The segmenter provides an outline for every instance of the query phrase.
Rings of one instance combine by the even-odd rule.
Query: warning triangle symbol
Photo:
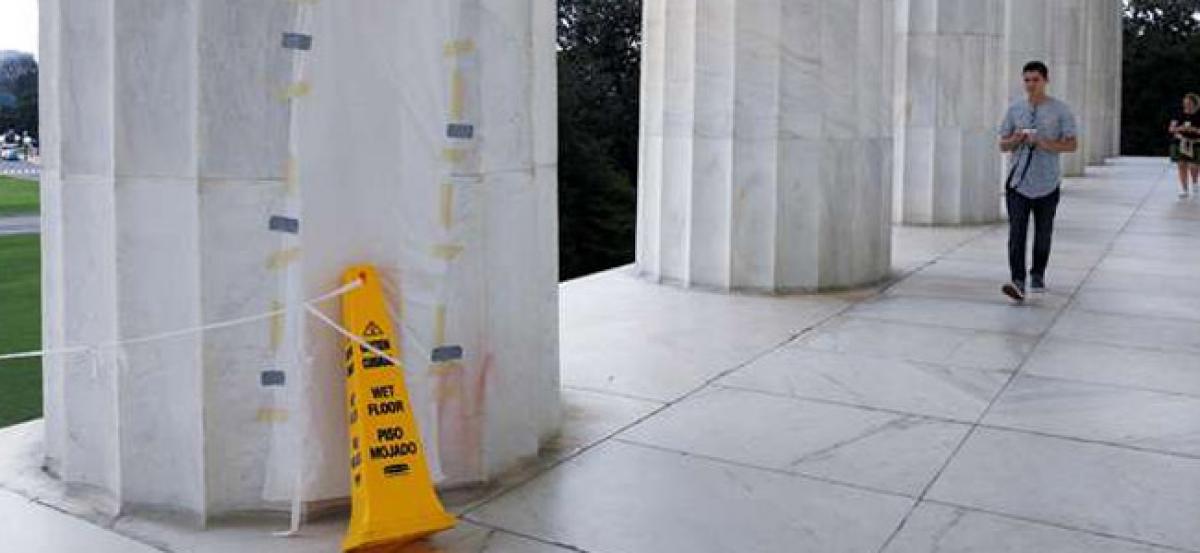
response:
[[[370,322],[367,326],[362,335],[368,338],[383,336],[384,334],[383,330],[374,322]]]

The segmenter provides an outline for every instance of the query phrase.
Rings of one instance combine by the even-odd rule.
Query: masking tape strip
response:
[[[465,112],[466,98],[466,90],[464,78],[461,71],[457,70],[453,72],[451,79],[450,102],[450,118],[453,120],[462,120]]]
[[[437,347],[433,350],[431,360],[435,363],[440,363],[463,360],[464,352],[462,346],[454,345]]]
[[[467,154],[466,150],[451,148],[447,148],[442,150],[442,156],[445,161],[452,163],[462,163],[466,158]]]
[[[301,81],[290,84],[280,91],[279,95],[280,99],[285,101],[306,96],[311,93],[312,88],[311,84],[306,81]]]
[[[270,345],[273,352],[278,350],[281,346],[284,332],[284,323],[283,304],[278,301],[273,301],[271,307],[273,314],[270,320]]]
[[[260,375],[260,383],[262,387],[283,386],[286,384],[286,374],[284,371],[276,370],[264,370]]]
[[[284,409],[270,408],[261,408],[257,410],[256,420],[261,423],[283,423],[287,421],[288,417],[288,411]]]
[[[469,39],[461,39],[463,40],[448,41],[444,47],[444,53],[446,57],[460,56],[472,53],[476,50],[476,45],[474,41]]]
[[[300,248],[294,247],[277,252],[271,255],[268,261],[267,265],[269,269],[276,270],[286,267],[297,260],[300,254]]]
[[[441,188],[440,211],[440,218],[442,226],[447,229],[451,227],[453,222],[454,186],[448,182],[442,184]]]
[[[435,306],[434,315],[434,339],[435,343],[444,343],[446,340],[446,331],[447,309],[445,304]]]
[[[298,234],[300,227],[300,220],[286,216],[272,215],[269,221],[269,230],[293,234]]]
[[[283,179],[285,192],[289,195],[293,194],[297,190],[298,174],[298,165],[295,158],[290,157],[285,160],[283,167]]]
[[[309,51],[312,47],[313,39],[311,35],[301,33],[285,32],[282,36],[282,47],[286,49],[300,50]]]
[[[473,139],[474,135],[474,126],[470,124],[449,124],[447,127],[447,137],[452,139],[469,140]]]
[[[436,258],[448,261],[453,260],[459,256],[464,251],[464,246],[457,244],[439,244],[434,247],[433,254]]]

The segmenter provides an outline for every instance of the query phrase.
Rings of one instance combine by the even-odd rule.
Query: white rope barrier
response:
[[[293,305],[252,315],[181,329],[163,332],[134,338],[91,345],[13,353],[0,355],[0,361],[86,353],[96,353],[100,350],[115,349],[130,345],[149,343],[197,334],[209,331],[229,328],[269,319],[286,313],[297,308],[311,309],[315,306],[340,297],[360,287],[362,283],[356,280],[315,298]]]

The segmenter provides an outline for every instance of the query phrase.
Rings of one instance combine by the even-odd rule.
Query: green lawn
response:
[[[40,314],[40,235],[21,235],[17,236],[0,236],[0,353],[35,350],[39,348],[41,343]],[[19,360],[0,361],[0,427],[40,417],[41,412],[41,366],[39,358]]]
[[[39,191],[37,182],[0,176],[0,216],[22,214],[35,214],[39,212]]]

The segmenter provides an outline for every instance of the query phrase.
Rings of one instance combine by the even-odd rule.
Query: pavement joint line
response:
[[[1113,237],[1108,238],[1105,250],[1099,262],[1088,271],[1078,287],[1071,295],[1066,305],[1055,314],[1046,330],[1038,335],[1032,349],[1024,357],[1005,383],[996,393],[972,426],[960,441],[919,495],[917,503],[902,518],[891,534],[878,549],[876,553],[885,553],[897,537],[903,530],[919,504],[927,497],[929,492],[956,458],[965,446],[976,433],[997,402],[1007,391],[1021,374],[1023,369],[1037,350],[1050,336],[1053,329],[1074,301],[1078,292],[1092,277],[1097,269],[1113,250],[1116,241],[1150,199],[1154,196],[1169,173],[1168,167],[1162,167],[1157,179],[1153,180],[1142,193],[1141,201],[1126,218],[1124,223]]]
[[[893,287],[917,272],[935,263],[943,255],[950,253],[983,236],[987,232],[981,229],[953,245],[941,254],[908,270],[893,274],[891,278],[873,288],[868,288],[868,293],[862,298],[855,300],[847,300],[845,305],[818,319],[805,328],[791,335],[777,344],[728,369],[722,371],[711,377],[689,392],[671,401],[664,403],[651,411],[605,436],[541,467],[528,476],[485,496],[461,512],[459,517],[467,517],[485,506],[498,500],[531,482],[599,447],[623,433],[643,423],[653,417],[688,399],[729,375],[800,340],[804,336],[813,333],[820,327],[829,323],[861,303],[881,296]],[[683,293],[692,293],[692,290],[684,290]]]
[[[915,495],[875,487],[815,474],[808,472],[761,465],[672,448],[619,437],[612,441],[630,446],[704,460],[711,463],[769,473],[790,477],[794,477],[838,487],[914,501],[918,500]]]
[[[1016,369],[1011,368],[986,368],[958,365],[943,361],[932,361],[893,355],[870,352],[861,352],[829,350],[809,347],[808,343],[800,342],[779,352],[781,353],[789,350],[793,350],[803,353],[816,353],[834,355],[850,358],[865,358],[873,360],[886,360],[907,363],[935,368],[954,370],[973,371],[983,373],[993,373],[1010,374]],[[987,330],[982,332],[986,334]]]
[[[576,385],[562,385],[560,389],[595,394],[647,403],[660,404],[666,403],[666,400],[660,399],[656,399],[622,392]]]
[[[1137,452],[1200,461],[1200,453],[1186,453],[1099,439],[1087,438],[1012,426],[984,423],[976,424],[969,420],[925,413],[917,413],[900,409],[811,396],[793,395],[734,385],[717,383],[714,387],[803,402],[823,404],[892,415],[901,417],[916,418],[933,422],[963,426],[976,426],[986,429],[1056,439],[1078,443],[1111,447]],[[1200,400],[1200,396],[1177,396]],[[1041,378],[1035,375],[1021,375]],[[1122,390],[1126,388],[1114,387]]]
[[[1009,520],[1027,523],[1032,525],[1058,529],[1126,543],[1153,547],[1181,553],[1200,553],[1200,550],[1196,550],[1133,538],[1054,522],[1036,519],[975,506],[965,505],[947,501],[927,498],[920,503],[984,514]]]
[[[591,553],[589,550],[570,544],[563,542],[559,542],[530,534],[511,530],[489,523],[471,518],[465,515],[460,515],[460,519],[490,531],[517,537],[578,553]]]

